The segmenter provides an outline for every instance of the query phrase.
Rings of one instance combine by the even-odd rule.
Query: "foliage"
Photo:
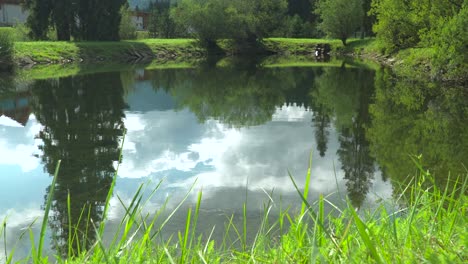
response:
[[[180,37],[184,35],[181,30],[174,20],[170,15],[170,11],[171,5],[170,1],[164,1],[162,2],[151,2],[149,6],[150,17],[149,22],[148,29],[152,37],[159,38],[173,38]]]
[[[318,21],[318,15],[312,12],[314,5],[315,7],[316,0],[288,0],[287,16],[284,17],[283,22],[273,34],[275,36],[282,37],[305,38],[313,38],[322,37],[323,34],[316,29],[317,19]]]
[[[124,39],[128,40],[137,38],[136,27],[136,26],[133,22],[132,18],[132,14],[129,6],[126,4],[121,7],[120,11],[121,19],[119,29],[119,35],[120,39]]]
[[[188,33],[194,36],[205,47],[212,49],[216,47],[216,40],[220,38],[224,38],[228,36],[228,32],[232,29],[227,28],[227,22],[226,24],[227,16],[226,11],[228,0],[182,0],[171,12],[171,16],[177,24],[184,28]]]
[[[391,0],[381,0],[372,2],[372,8],[371,13],[377,16],[377,22],[373,28],[384,51],[389,52],[410,47],[413,47],[419,43],[420,39],[418,32],[425,24],[422,17],[418,14],[416,10],[420,5],[419,1]]]
[[[362,0],[320,0],[315,11],[320,17],[322,21],[319,26],[320,29],[328,35],[340,39],[345,46],[347,38],[359,28],[362,24],[364,14],[363,11],[363,5]]]
[[[439,26],[437,31],[439,35],[434,41],[435,50],[434,63],[436,70],[446,78],[451,79],[456,79],[464,76],[468,76],[468,34],[465,33],[468,28],[468,2],[465,1],[462,8],[458,14],[454,16],[445,23]]]
[[[234,17],[232,19],[238,23],[234,23],[241,26],[236,28],[239,30],[230,38],[240,40],[246,40],[250,42],[254,42],[269,36],[276,29],[281,26],[283,20],[287,9],[287,0],[257,0],[253,1],[245,0],[234,0],[232,3],[231,9],[237,8],[239,16],[238,18]]]
[[[13,26],[14,30],[14,40],[17,41],[29,41],[31,40],[28,33],[29,33],[29,29],[27,25],[24,23],[18,23]]]
[[[300,16],[296,14],[297,15],[289,16],[285,17],[283,21],[283,25],[276,30],[272,34],[272,35],[290,38],[304,38],[317,37],[319,34],[312,23],[310,22],[303,21]]]
[[[377,17],[377,22],[374,26],[374,30],[384,51],[391,52],[419,45],[430,47],[436,42],[442,42],[449,43],[453,40],[447,38],[454,37],[449,34],[441,35],[445,24],[460,12],[466,1],[462,0],[444,1],[446,0],[426,1],[385,0],[373,1],[371,12]],[[462,24],[456,24],[455,19],[452,23],[450,27],[462,26]],[[457,30],[464,30],[463,28]]]
[[[30,14],[27,21],[30,31],[31,38],[36,39],[43,40],[47,39],[47,33],[50,27],[55,28],[58,40],[68,41],[73,37],[78,40],[119,40],[119,35],[120,15],[119,10],[126,0],[103,0],[99,1],[89,0],[64,0],[60,1],[48,0],[25,0],[25,6]]]
[[[12,53],[14,37],[14,29],[10,28],[0,28],[0,56],[2,57],[6,56],[10,56]]]
[[[13,55],[14,51],[13,50],[14,46],[13,39],[13,30],[12,30],[8,28],[4,29],[5,28],[0,28],[0,70],[9,64],[8,68],[10,67],[13,59]]]
[[[243,0],[182,0],[172,12],[172,16],[179,25],[184,26],[187,31],[194,34],[199,41],[206,46],[211,47],[215,46],[215,41],[219,39],[227,38],[236,40],[238,42],[244,42],[253,43],[263,38],[268,36],[279,26],[286,11],[287,5],[286,0],[257,0],[253,1]]]

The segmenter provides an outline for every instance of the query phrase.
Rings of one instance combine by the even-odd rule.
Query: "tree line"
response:
[[[190,36],[196,38],[207,47],[213,46],[218,39],[232,39],[239,43],[249,43],[256,42],[266,37],[320,38],[326,36],[340,38],[346,45],[346,39],[358,30],[361,36],[367,36],[372,35],[372,27],[373,15],[366,15],[371,7],[371,0],[237,0],[190,0],[168,1],[163,0],[151,2],[147,8],[152,18],[149,25],[149,30],[153,37],[183,37]]]
[[[153,0],[142,10],[150,13],[148,29],[151,37],[167,38],[186,37],[195,37],[203,44],[209,47],[218,39],[223,39],[227,38],[242,42],[254,42],[266,37],[297,37],[318,38],[327,35],[340,38],[345,44],[345,39],[356,31],[365,32],[368,36],[372,31],[365,14],[370,8],[370,0],[180,0],[176,1],[166,0]],[[25,6],[29,11],[30,15],[27,22],[30,29],[30,37],[39,40],[47,39],[51,28],[55,30],[56,40],[118,40],[122,38],[136,38],[134,32],[137,28],[132,27],[131,12],[126,0],[104,0],[100,1],[86,0],[25,0]]]
[[[95,40],[100,41],[115,40],[119,40],[119,27],[121,19],[120,10],[122,6],[126,3],[126,0],[101,0],[97,1],[93,0],[25,0],[24,5],[29,12],[29,16],[26,22],[30,30],[30,38],[38,40],[43,40],[48,38],[48,33],[50,28],[55,29],[57,40],[68,41],[72,38],[76,40]]]
[[[150,13],[148,29],[151,37],[165,38],[194,37],[207,48],[215,47],[218,39],[231,39],[238,43],[257,43],[267,37],[297,37],[318,38],[326,36],[340,39],[346,45],[346,40],[351,36],[365,37],[375,34],[382,53],[389,53],[408,48],[423,47],[434,48],[430,56],[435,70],[448,77],[468,75],[467,64],[468,44],[468,0],[417,0],[413,1],[401,0],[176,0],[151,0],[145,10]],[[30,29],[30,34],[33,39],[46,39],[50,28],[55,29],[58,40],[117,40],[121,38],[134,38],[136,34],[124,34],[118,30],[132,23],[131,15],[127,0],[25,0],[25,5],[30,13],[27,23]]]
[[[415,1],[397,0],[373,0],[370,13],[377,17],[373,29],[377,35],[377,39],[383,53],[389,53],[408,48],[414,48],[429,47],[434,49],[431,55],[433,65],[437,75],[441,74],[448,78],[452,79],[457,76],[468,76],[468,35],[466,32],[468,28],[468,0],[419,0]]]

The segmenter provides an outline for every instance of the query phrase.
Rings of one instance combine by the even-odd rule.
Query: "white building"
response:
[[[6,26],[5,25],[9,26],[14,25],[18,23],[22,23],[26,22],[28,16],[28,12],[24,10],[23,9],[21,5],[21,0],[0,0],[0,25]]]
[[[139,11],[132,11],[132,15],[131,15],[133,23],[135,24],[137,30],[147,30],[147,27],[149,19],[149,15],[151,15],[147,12]]]

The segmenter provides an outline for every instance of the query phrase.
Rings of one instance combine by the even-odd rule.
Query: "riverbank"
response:
[[[76,64],[80,65],[105,64],[144,64],[156,60],[165,62],[178,61],[191,61],[205,58],[209,55],[206,50],[199,46],[195,39],[145,39],[131,41],[109,42],[14,42],[13,52],[11,57],[12,63],[20,68],[30,68],[37,65],[53,65]],[[464,85],[467,81],[467,75],[454,75],[441,72],[436,70],[432,63],[435,52],[432,48],[414,48],[402,50],[393,54],[383,54],[380,50],[376,40],[372,38],[364,39],[350,39],[347,46],[343,46],[339,40],[323,39],[301,39],[279,38],[269,38],[263,40],[254,51],[266,55],[297,56],[308,56],[315,59],[315,52],[318,45],[327,45],[330,49],[330,53],[335,56],[345,56],[373,61],[392,68],[397,76],[430,80],[436,80],[455,83]],[[233,42],[221,39],[218,43],[219,49],[217,55],[242,55]]]
[[[384,54],[379,46],[378,41],[374,38],[358,39],[350,41],[346,47],[338,47],[335,53],[356,58],[360,58],[377,62],[382,65],[392,68],[396,76],[409,79],[431,81],[438,81],[459,86],[467,85],[468,81],[468,73],[463,75],[468,69],[452,69],[452,73],[445,70],[438,69],[434,64],[434,59],[437,55],[435,49],[426,47],[403,49],[391,54]]]
[[[100,63],[120,63],[129,62],[134,63],[151,61],[153,59],[176,60],[190,60],[196,58],[201,58],[207,56],[207,51],[200,47],[196,41],[192,39],[147,39],[143,40],[112,42],[47,42],[43,41],[31,42],[14,42],[14,63],[22,67],[26,67],[35,65],[81,63],[91,64]],[[336,40],[312,39],[296,39],[273,38],[269,39],[265,39],[261,44],[262,53],[267,54],[294,55],[314,55],[317,44],[326,44],[330,45],[332,52],[339,47],[340,42]],[[238,54],[234,46],[230,41],[219,41],[220,50],[218,55],[223,55]]]

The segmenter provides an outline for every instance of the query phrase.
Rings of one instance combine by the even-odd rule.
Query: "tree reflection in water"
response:
[[[34,113],[43,127],[38,136],[44,142],[40,147],[43,153],[42,158],[46,171],[52,176],[58,160],[62,160],[59,174],[55,188],[49,224],[52,230],[52,245],[61,256],[66,256],[70,253],[74,255],[89,248],[94,242],[96,238],[93,225],[97,226],[101,222],[104,205],[115,171],[114,164],[119,158],[119,142],[124,130],[124,125],[123,121],[125,104],[123,98],[123,90],[119,73],[98,74],[48,80],[39,80],[32,84],[32,91],[34,103]],[[71,199],[70,218],[68,216],[67,196]],[[69,252],[69,238],[74,239]],[[47,194],[51,186],[46,191]]]

